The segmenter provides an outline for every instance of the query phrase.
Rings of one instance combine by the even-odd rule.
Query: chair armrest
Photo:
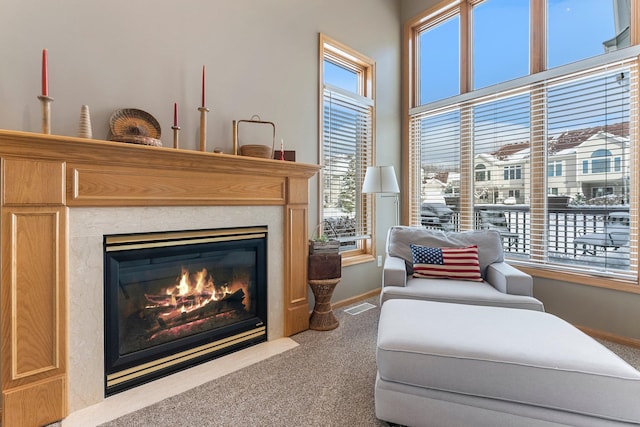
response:
[[[533,285],[531,276],[504,262],[498,262],[489,265],[487,268],[486,279],[490,284],[498,290],[504,293],[514,295],[533,296]]]
[[[384,265],[382,275],[382,286],[398,286],[402,287],[406,286],[407,271],[406,270],[405,262],[402,258],[390,256],[387,255]]]

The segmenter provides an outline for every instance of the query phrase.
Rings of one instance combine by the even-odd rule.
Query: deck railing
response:
[[[607,216],[614,212],[629,212],[629,206],[580,206],[549,209],[547,220],[547,253],[550,259],[561,262],[575,264],[603,265],[628,270],[629,251],[623,248],[586,248],[575,243],[575,239],[589,233],[603,233],[606,229]],[[480,205],[475,207],[475,219],[476,229],[488,228],[482,221],[480,211],[500,212],[504,215],[508,229],[503,235],[505,255],[514,258],[526,256],[530,253],[530,234],[531,224],[529,206]],[[459,214],[454,208],[451,220],[454,230],[459,230]]]
[[[629,212],[629,206],[578,206],[574,207],[549,208],[547,220],[547,254],[550,259],[561,263],[580,264],[612,267],[627,270],[629,265],[629,251],[623,248],[590,248],[586,248],[575,243],[575,239],[586,234],[603,232],[608,215],[614,212]],[[529,207],[522,205],[475,205],[475,229],[486,228],[479,211],[501,212],[506,220],[507,232],[503,236],[505,255],[512,258],[526,258],[530,252],[530,236],[531,224]],[[347,218],[324,220],[325,228],[324,232],[331,237],[335,234],[340,234],[342,249],[351,249],[355,244],[355,221]],[[460,230],[459,212],[452,206],[453,212],[447,229]],[[440,228],[428,226],[426,228]]]

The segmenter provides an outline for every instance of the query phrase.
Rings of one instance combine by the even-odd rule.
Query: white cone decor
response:
[[[90,115],[89,109],[88,105],[82,105],[81,109],[79,127],[78,136],[82,138],[92,138],[92,131]]]

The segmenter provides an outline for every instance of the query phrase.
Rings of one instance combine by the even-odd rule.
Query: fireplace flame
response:
[[[187,295],[189,291],[189,274],[188,270],[186,271],[183,269],[180,282],[179,281],[178,290],[178,294],[182,296]],[[171,291],[169,287],[167,291],[171,294],[173,294],[172,289]]]
[[[227,283],[219,286],[215,285],[213,275],[204,268],[192,274],[187,268],[182,267],[181,273],[176,280],[175,285],[168,286],[162,294],[154,295],[144,294],[148,302],[146,308],[155,310],[162,309],[158,315],[165,319],[173,319],[179,316],[183,317],[189,315],[199,317],[198,310],[202,311],[204,307],[211,303],[228,299],[233,299],[242,303],[247,311],[250,307],[250,298],[245,298],[248,294],[248,284],[234,281],[231,286]]]

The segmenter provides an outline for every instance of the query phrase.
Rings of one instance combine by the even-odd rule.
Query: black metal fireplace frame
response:
[[[194,230],[160,233],[140,233],[104,236],[104,313],[105,331],[104,335],[105,397],[170,374],[267,340],[267,227],[242,227],[230,229]],[[119,317],[117,308],[118,291],[108,289],[118,282],[118,262],[141,259],[151,254],[156,258],[167,256],[180,256],[195,252],[227,251],[239,248],[256,251],[255,280],[256,308],[254,317],[204,333],[200,333],[156,346],[127,354],[121,354],[118,345]],[[133,242],[118,245],[122,250],[107,249],[115,241]],[[153,248],[137,248],[137,240],[150,243]],[[189,243],[176,245],[176,241],[186,241]],[[175,238],[176,234],[183,237]],[[190,236],[197,236],[194,240]]]

